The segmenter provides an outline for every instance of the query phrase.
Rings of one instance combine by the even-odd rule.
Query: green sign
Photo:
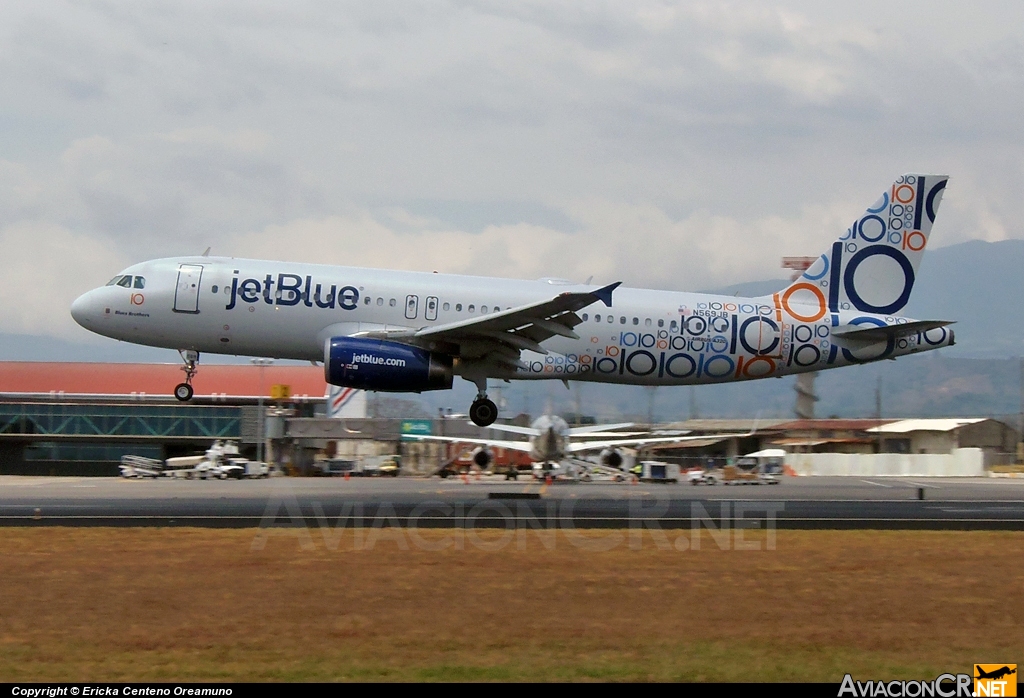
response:
[[[433,424],[432,420],[406,420],[401,422],[400,430],[403,438],[407,435],[432,435],[432,430]]]

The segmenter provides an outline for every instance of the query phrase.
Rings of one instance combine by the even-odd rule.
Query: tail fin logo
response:
[[[947,178],[939,175],[908,175],[901,176],[857,221],[800,278],[781,293],[787,311],[796,318],[818,316],[824,298],[829,311],[853,310],[867,313],[889,315],[898,313],[908,302]],[[804,311],[796,306],[809,306]]]

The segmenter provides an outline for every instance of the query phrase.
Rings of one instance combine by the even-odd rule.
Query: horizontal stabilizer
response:
[[[833,330],[832,335],[843,340],[866,341],[885,341],[892,337],[900,337],[940,328],[953,324],[953,321],[926,320],[928,321],[916,321],[903,324],[883,326],[863,325],[852,325]]]

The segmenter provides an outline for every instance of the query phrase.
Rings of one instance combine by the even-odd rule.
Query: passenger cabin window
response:
[[[134,276],[134,289],[145,289],[145,281],[144,277],[138,276]]]
[[[647,327],[651,327],[652,325],[652,321],[650,318],[646,318],[645,321],[645,326]]]
[[[663,328],[664,326],[664,321],[663,319],[659,319],[657,325],[659,328]]]
[[[674,333],[675,332],[676,332],[678,328],[677,321],[673,319],[670,323],[670,331]]]
[[[632,324],[635,326],[639,324],[639,320],[637,317],[633,317],[632,320]]]
[[[376,301],[376,305],[378,306],[382,306],[384,301],[385,300],[381,297],[378,297]]]
[[[132,276],[128,275],[124,275],[121,279],[117,281],[116,285],[126,288],[131,288]]]
[[[212,293],[217,294],[219,289],[218,285],[213,285],[211,289]],[[142,288],[141,286],[137,286],[137,288]]]
[[[610,315],[608,317],[608,323],[610,324],[614,322],[614,317]]]
[[[627,323],[627,319],[625,316],[621,316],[620,319],[620,324],[624,325]]]
[[[365,298],[364,304],[366,305],[370,305],[372,300],[371,297],[367,296]]]
[[[467,311],[471,313],[475,311],[475,306],[474,304],[470,304],[467,308]]]
[[[594,316],[595,323],[596,322],[601,322],[601,316],[602,315],[598,314]]]
[[[455,309],[457,312],[461,312],[462,310],[462,304],[460,303],[458,304],[456,304]]]
[[[481,307],[481,312],[483,313],[487,313],[488,311],[488,309],[486,305],[482,306]]]
[[[450,309],[450,303],[446,302],[444,303],[443,304],[442,309],[445,311],[449,311]]]
[[[584,313],[582,316],[582,319],[585,323],[588,319],[588,314]]]
[[[395,307],[397,303],[396,299],[395,298],[391,298],[389,301],[389,306],[391,307]]]

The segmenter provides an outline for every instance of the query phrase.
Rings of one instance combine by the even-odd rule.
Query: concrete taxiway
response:
[[[512,482],[490,477],[464,479],[414,478],[279,478],[240,481],[128,480],[117,478],[0,477],[0,526],[180,526],[235,527],[306,525],[418,526],[423,527],[623,527],[640,524],[683,529],[706,522],[753,527],[879,529],[985,529],[1024,530],[1024,479],[946,478],[785,477],[779,485],[695,486],[684,484],[560,483]]]

